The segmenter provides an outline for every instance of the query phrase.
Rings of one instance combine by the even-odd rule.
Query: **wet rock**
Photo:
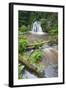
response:
[[[46,68],[44,72],[45,72],[45,77],[47,78],[54,77],[58,77],[58,65],[56,64],[54,65],[50,65]]]
[[[28,78],[26,79],[33,79],[31,78],[35,79],[33,78],[39,78],[37,76],[31,73],[26,70],[25,70],[22,77],[24,79]]]
[[[51,47],[47,48],[45,48],[44,51],[44,57],[46,60],[45,61],[49,64],[58,64],[58,50],[55,49]]]

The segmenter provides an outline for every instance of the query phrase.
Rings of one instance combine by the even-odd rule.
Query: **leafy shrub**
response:
[[[24,32],[28,31],[27,30],[27,27],[24,25],[22,25],[19,29],[19,31]]]
[[[23,53],[25,51],[28,44],[28,41],[26,37],[24,36],[22,36],[21,40],[20,38],[18,43],[19,47],[19,53]]]
[[[30,57],[30,61],[33,63],[39,63],[37,62],[41,61],[43,55],[41,51],[39,50],[35,50]]]
[[[58,44],[58,30],[57,25],[56,27],[52,27],[54,28],[48,31],[49,35],[49,39],[50,45],[57,44]]]
[[[57,35],[58,33],[58,29],[52,29],[48,31],[49,35]]]

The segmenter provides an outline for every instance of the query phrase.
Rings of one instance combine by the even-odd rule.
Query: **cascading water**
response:
[[[40,21],[35,21],[33,24],[31,33],[36,34],[44,34],[44,31],[43,33]]]

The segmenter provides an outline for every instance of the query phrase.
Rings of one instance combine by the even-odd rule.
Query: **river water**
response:
[[[58,77],[58,46],[56,45],[50,46],[46,44],[42,47],[42,51],[44,52],[44,57],[41,63],[44,65],[45,65],[44,72],[44,77],[43,78],[57,77]],[[32,40],[33,41],[38,39],[39,41],[39,39],[48,40],[48,34],[46,33],[43,35],[30,34],[30,32],[28,33],[26,33],[27,38],[31,44]],[[22,77],[24,79],[30,78],[28,79],[34,78],[32,79],[37,78],[39,78],[37,76],[25,69],[23,73],[21,74],[23,74]],[[30,51],[29,53],[27,52],[29,54],[34,50]]]
[[[43,78],[57,77],[58,77],[58,53],[57,46],[49,47],[51,46],[47,46],[43,49],[41,50],[43,50],[45,55],[44,58],[41,63],[45,65],[44,72],[44,77]],[[25,69],[23,73],[23,74],[22,78],[25,79],[29,79],[34,78],[32,79],[37,78],[39,77],[37,76]]]

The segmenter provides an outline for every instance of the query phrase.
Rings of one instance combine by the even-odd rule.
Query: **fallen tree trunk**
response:
[[[48,41],[44,41],[40,43],[30,44],[27,46],[32,46],[44,44],[50,42]]]
[[[48,41],[44,41],[44,42],[32,44],[29,44],[27,47],[27,49],[32,49],[39,45],[40,47],[44,44],[50,42]]]
[[[39,77],[44,77],[44,71],[39,71],[37,67],[30,63],[26,60],[20,55],[19,56],[19,61],[23,64],[25,65],[26,69],[33,73]]]

